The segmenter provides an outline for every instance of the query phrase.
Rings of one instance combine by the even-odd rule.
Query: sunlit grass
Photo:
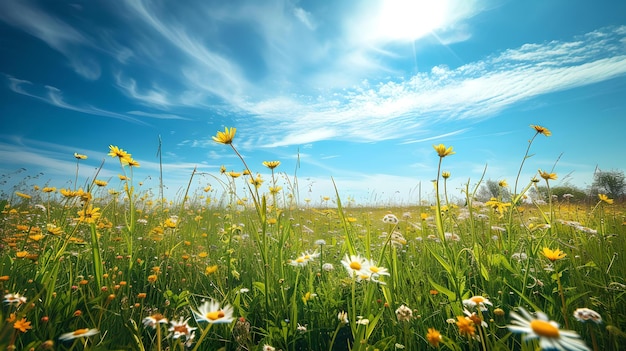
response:
[[[446,182],[450,174],[441,170],[444,164],[455,160],[452,146],[434,145],[433,163],[438,162],[432,205],[420,204],[404,207],[367,207],[344,204],[339,188],[316,206],[296,202],[296,180],[279,173],[280,161],[267,161],[260,165],[248,165],[236,149],[236,128],[226,129],[213,138],[240,157],[245,171],[215,174],[226,195],[215,199],[212,186],[185,190],[185,197],[178,203],[159,198],[133,183],[133,167],[140,167],[127,151],[111,145],[109,156],[119,159],[120,180],[94,180],[82,187],[59,189],[46,185],[19,189],[2,203],[0,230],[1,246],[0,286],[4,295],[0,316],[0,349],[31,350],[388,350],[405,349],[534,350],[538,347],[605,350],[617,349],[626,339],[626,239],[624,206],[601,194],[591,205],[550,196],[550,183],[558,175],[541,169],[532,180],[516,179],[512,190],[504,180],[498,184],[509,193],[480,203],[475,197],[482,178],[464,188],[464,204],[449,203]],[[529,190],[538,187],[539,178],[545,183],[544,199],[529,198]],[[535,131],[527,150],[538,135],[551,136],[544,127],[532,126]],[[77,172],[67,176],[77,184],[79,163],[88,156],[76,154]],[[521,158],[520,171],[531,162],[528,151]],[[271,179],[262,179],[259,169],[271,169]]]

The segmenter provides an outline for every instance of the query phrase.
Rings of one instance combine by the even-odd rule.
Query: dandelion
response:
[[[212,324],[225,323],[231,323],[233,320],[233,307],[227,304],[222,308],[220,308],[220,304],[212,299],[210,301],[206,301],[196,310],[191,309],[197,322],[204,321]]]
[[[492,306],[492,303],[486,298],[482,296],[474,296],[470,298],[462,301],[464,306],[468,308],[474,308],[478,306],[481,310],[486,311],[487,309],[486,305],[488,305]]]
[[[218,271],[218,265],[210,265],[212,266],[207,266],[205,269],[205,275],[210,275]]]
[[[553,262],[563,258],[567,255],[564,253],[559,249],[552,250],[546,247],[544,247],[542,251],[542,254],[548,259]]]
[[[435,150],[438,154],[440,158],[442,158],[450,155],[455,154],[455,153],[452,146],[446,148],[444,144],[440,144],[438,145],[433,145],[433,146]]]
[[[225,128],[224,132],[218,131],[216,136],[211,137],[215,142],[223,144],[232,144],[236,131],[236,128],[232,127],[232,128],[225,127]]]
[[[438,347],[440,342],[442,341],[442,336],[440,332],[434,328],[428,328],[428,331],[426,337],[427,341],[434,347]]]
[[[15,329],[23,333],[25,333],[30,329],[32,329],[31,322],[26,320],[26,318],[22,318],[22,319],[15,321],[13,325],[14,329]]]
[[[413,316],[411,308],[408,307],[403,304],[399,307],[395,311],[398,322],[410,321],[410,320]]]
[[[547,137],[551,136],[551,134],[552,134],[550,130],[544,127],[537,125],[530,125],[537,133],[538,134],[542,134],[546,136]]]
[[[523,341],[538,338],[541,349],[569,350],[582,351],[589,350],[576,332],[568,330],[561,330],[558,323],[549,319],[545,313],[538,311],[536,313],[536,318],[520,306],[519,310],[521,315],[514,312],[510,314],[513,319],[512,324],[507,326],[510,331],[514,333],[524,333]]]
[[[598,194],[598,197],[601,202],[604,202],[608,204],[613,204],[614,200],[609,198],[608,197],[606,194]]]
[[[282,163],[279,161],[263,161],[263,165],[272,170],[279,166]]]
[[[99,330],[95,328],[90,329],[86,328],[82,329],[78,329],[72,332],[66,333],[59,336],[59,340],[64,341],[76,339],[76,338],[87,337],[95,335],[99,333]]]
[[[142,321],[144,325],[144,326],[149,327],[156,329],[159,324],[167,324],[168,320],[165,316],[160,313],[156,313],[152,315],[144,318]]]
[[[603,323],[602,322],[602,318],[599,313],[591,309],[587,308],[579,308],[575,310],[573,314],[576,319],[580,322],[585,322],[590,320],[597,324]]]

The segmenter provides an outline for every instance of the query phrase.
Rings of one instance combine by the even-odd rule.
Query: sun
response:
[[[445,24],[448,7],[448,2],[444,0],[387,0],[381,1],[379,10],[374,15],[372,30],[373,37],[383,41],[413,41],[418,39],[441,27]]]

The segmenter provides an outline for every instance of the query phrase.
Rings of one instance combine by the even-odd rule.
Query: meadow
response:
[[[315,205],[297,201],[295,180],[280,174],[280,161],[267,161],[260,165],[248,165],[236,149],[235,128],[227,128],[212,139],[241,158],[243,172],[223,172],[214,176],[226,190],[218,199],[214,188],[186,189],[185,196],[175,203],[144,189],[133,180],[133,168],[140,164],[121,148],[110,145],[109,156],[121,166],[119,179],[100,180],[97,173],[81,187],[60,190],[47,184],[18,189],[7,199],[0,199],[0,287],[4,293],[0,316],[0,350],[23,350],[409,350],[617,350],[626,340],[626,219],[623,205],[603,194],[595,194],[591,204],[569,196],[551,197],[550,186],[558,175],[540,169],[534,178],[500,182],[503,193],[481,203],[475,197],[483,178],[466,185],[463,204],[450,203],[445,181],[451,175],[443,170],[454,154],[452,146],[434,145],[433,163],[438,165],[432,202],[403,207],[384,206],[366,207],[342,200],[341,188]],[[520,155],[520,168],[533,167],[529,152],[536,137],[550,137],[550,130],[533,124],[526,155]],[[529,191],[541,187],[542,199],[529,198]],[[261,178],[258,169],[271,170],[271,177]],[[77,169],[85,155],[75,154]]]

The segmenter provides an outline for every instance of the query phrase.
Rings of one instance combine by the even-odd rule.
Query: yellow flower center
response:
[[[356,270],[360,270],[362,267],[360,263],[355,261],[352,261],[349,266],[350,266],[351,269]]]
[[[555,338],[559,337],[559,329],[552,324],[546,321],[540,320],[534,320],[529,324],[534,333],[540,336],[545,337]]]
[[[296,262],[301,263],[302,263],[306,260],[302,257],[298,257],[296,260]]]
[[[221,311],[212,311],[207,313],[206,317],[209,319],[214,321],[224,317],[225,316],[224,312],[220,310]]]
[[[475,296],[471,298],[470,299],[470,300],[477,304],[483,303],[484,302],[484,298],[481,296]]]
[[[379,267],[373,266],[370,267],[371,272],[376,273],[380,272],[379,271]]]
[[[74,337],[75,336],[79,336],[84,334],[88,332],[90,330],[87,328],[83,328],[85,329],[79,329],[73,332]]]

